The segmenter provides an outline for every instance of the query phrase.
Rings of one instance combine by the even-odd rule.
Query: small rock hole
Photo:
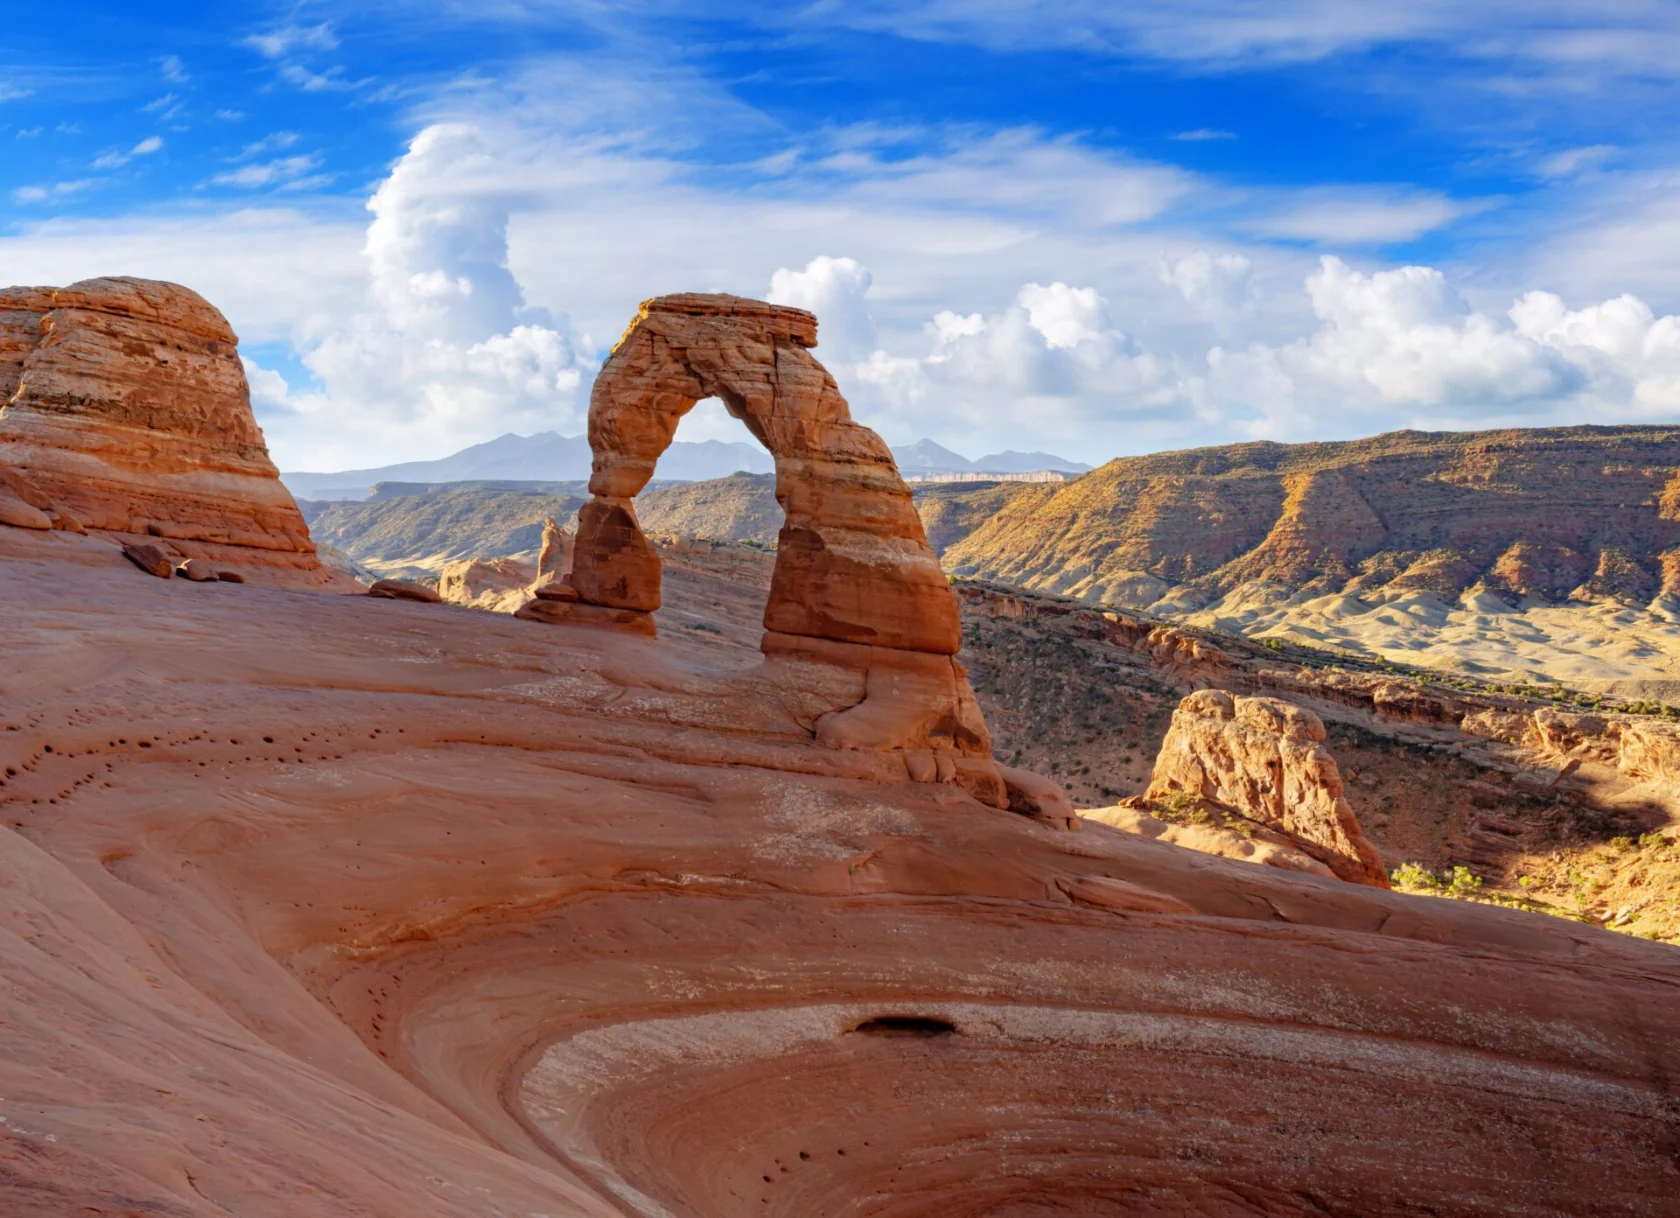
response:
[[[957,1030],[953,1023],[943,1018],[914,1015],[884,1015],[865,1020],[852,1030],[858,1033],[873,1036],[930,1038],[955,1034]]]

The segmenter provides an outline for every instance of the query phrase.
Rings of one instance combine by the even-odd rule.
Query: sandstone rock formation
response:
[[[64,288],[0,289],[0,463],[21,473],[59,510],[86,527],[126,538],[151,536],[183,558],[199,557],[295,585],[345,588],[335,573],[322,570],[297,506],[280,482],[252,413],[236,337],[221,314],[198,295],[174,284],[128,278],[86,280]]]
[[[637,520],[633,499],[647,485],[682,416],[702,398],[719,397],[776,459],[776,497],[785,513],[764,618],[764,654],[793,676],[817,666],[859,673],[862,684],[816,720],[816,738],[835,748],[903,752],[908,772],[922,782],[955,782],[995,807],[1008,805],[1007,786],[992,760],[985,726],[956,653],[961,644],[958,607],[887,446],[875,433],[853,421],[833,379],[807,350],[816,344],[816,318],[804,311],[723,295],[683,294],[648,300],[604,365],[591,392],[589,436],[594,456],[590,501],[581,508],[570,579],[578,603],[545,600],[520,611],[547,620],[589,621],[651,632],[651,613],[660,607],[661,560]]]
[[[647,301],[603,368],[592,390],[589,433],[596,468],[589,487],[595,498],[581,510],[573,581],[585,602],[648,612],[659,607],[658,563],[636,520],[631,500],[649,481],[682,416],[701,398],[718,396],[777,460],[777,497],[785,513],[765,626],[777,633],[950,656],[960,645],[957,609],[890,452],[876,434],[853,422],[832,378],[807,350],[816,344],[816,320],[809,312],[732,297],[682,294]]]
[[[169,555],[159,546],[149,543],[128,543],[123,545],[122,552],[127,559],[142,570],[158,578],[170,578],[173,573],[174,567]]]
[[[574,536],[559,526],[553,517],[544,518],[540,550],[536,570],[536,579],[540,584],[555,581],[564,582],[571,573]]]
[[[398,599],[433,604],[442,603],[443,599],[437,591],[418,581],[386,578],[376,581],[367,588],[367,595],[377,599]]]
[[[1141,797],[1129,797],[1114,805],[1078,809],[1077,815],[1085,821],[1094,822],[1148,839],[1203,853],[1279,869],[1332,878],[1336,875],[1328,866],[1305,852],[1287,835],[1205,804],[1180,809]]]
[[[1304,853],[1319,860],[1343,880],[1387,888],[1389,882],[1380,856],[1365,836],[1343,792],[1343,783],[1335,762],[1323,745],[1326,730],[1317,715],[1277,698],[1233,696],[1218,690],[1203,690],[1188,695],[1179,706],[1157,758],[1145,800],[1155,802],[1176,800],[1206,801],[1282,833]]]
[[[1290,1218],[1601,1218],[1667,1214],[1674,1199],[1680,964],[1674,949],[1517,911],[1422,898],[1200,855],[1093,825],[1074,835],[982,807],[953,785],[909,783],[893,756],[819,745],[807,710],[827,703],[761,668],[728,687],[703,679],[707,643],[670,628],[655,646],[640,638],[250,586],[226,597],[136,575],[97,538],[5,528],[0,546],[0,619],[7,624],[0,739],[1,1213],[338,1218],[343,1215],[766,1218],[1155,1214]]]
[[[457,561],[445,565],[439,575],[437,594],[446,602],[501,612],[513,612],[531,600],[531,584],[539,579],[537,568],[529,563],[509,558],[488,558]]]

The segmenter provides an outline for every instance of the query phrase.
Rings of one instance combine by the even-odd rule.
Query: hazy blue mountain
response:
[[[981,472],[990,473],[1028,473],[1046,470],[1052,470],[1075,474],[1087,472],[1094,467],[1041,452],[1022,453],[1011,450],[988,455],[972,461],[927,438],[912,445],[892,448],[893,453],[902,474],[907,476]]]
[[[366,500],[377,483],[417,484],[515,482],[585,482],[591,474],[591,455],[586,437],[542,432],[529,436],[507,434],[438,459],[332,473],[286,472],[280,478],[298,498],[322,501]],[[705,481],[738,472],[773,473],[773,458],[756,443],[709,440],[700,443],[675,441],[660,460],[654,477],[661,481]],[[1092,467],[1047,454],[1006,451],[972,461],[925,438],[915,444],[892,449],[902,474],[911,475],[978,472],[1031,472],[1048,469],[1081,474]]]
[[[591,472],[591,455],[587,437],[544,432],[529,436],[507,434],[436,460],[408,462],[373,468],[330,473],[286,471],[280,478],[297,497],[316,500],[360,500],[368,498],[374,485],[381,482],[428,484],[452,482],[518,481],[561,482],[587,480]],[[756,443],[709,441],[697,443],[675,441],[659,461],[656,477],[661,480],[707,480],[738,472],[765,473],[773,471],[772,457]]]
[[[893,448],[892,452],[901,473],[905,475],[917,475],[975,471],[978,467],[967,459],[929,439],[923,439],[911,445]]]
[[[1054,455],[1037,451],[1025,453],[1009,450],[977,458],[972,464],[972,468],[980,471],[1000,473],[1027,473],[1049,470],[1071,473],[1088,473],[1093,467],[1087,464],[1067,460]]]

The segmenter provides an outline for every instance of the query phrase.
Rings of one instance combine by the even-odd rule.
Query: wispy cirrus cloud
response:
[[[315,174],[322,160],[317,154],[301,154],[252,163],[214,175],[211,180],[215,185],[248,189],[271,187],[292,190],[311,190],[325,184],[331,177]]]
[[[266,31],[246,36],[240,42],[267,58],[279,59],[301,51],[330,51],[339,48],[339,41],[330,23],[322,22],[312,25],[289,23],[274,27]]]
[[[95,179],[77,179],[56,182],[44,185],[32,185],[15,188],[11,193],[12,200],[21,204],[41,203],[80,193],[95,185]]]
[[[1324,245],[1363,246],[1406,243],[1491,207],[1494,201],[1455,199],[1440,193],[1401,186],[1312,187],[1276,192],[1272,205],[1237,223],[1238,228],[1260,238],[1307,242]]]
[[[155,135],[144,138],[126,151],[118,150],[109,151],[96,158],[92,163],[94,168],[110,170],[124,166],[137,158],[149,156],[162,150],[165,141],[160,137]]]
[[[826,5],[788,11],[786,21],[796,24],[824,23],[890,31],[908,37],[1012,47],[1064,47],[1094,53],[1143,57],[1220,69],[1311,62],[1386,46],[1432,43],[1465,60],[1506,60],[1560,70],[1623,73],[1669,72],[1680,53],[1680,10],[1655,0],[1585,6],[1569,0],[1486,0],[1473,6],[1447,0],[1384,3],[1362,0],[1145,0],[1118,5],[1102,0],[1019,0],[1015,3],[974,5],[953,0],[851,0],[845,5]]]

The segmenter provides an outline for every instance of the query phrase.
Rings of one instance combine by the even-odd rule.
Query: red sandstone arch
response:
[[[592,390],[588,432],[593,453],[592,500],[580,510],[572,582],[582,603],[649,614],[660,606],[660,561],[639,526],[631,500],[645,487],[684,414],[703,398],[719,397],[776,459],[776,495],[786,514],[763,624],[774,633],[952,656],[961,646],[958,608],[887,446],[873,431],[854,422],[832,376],[807,350],[816,344],[816,318],[808,312],[727,295],[677,294],[646,301],[603,367]]]

